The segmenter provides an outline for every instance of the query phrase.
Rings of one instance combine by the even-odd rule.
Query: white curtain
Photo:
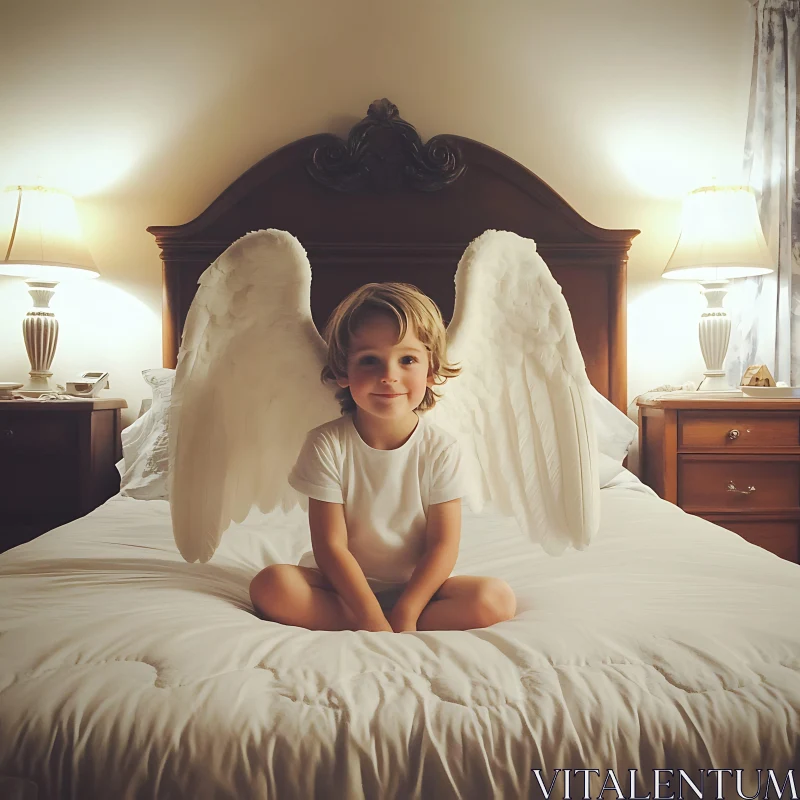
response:
[[[750,0],[755,10],[755,43],[744,161],[744,180],[756,189],[764,234],[773,256],[775,272],[764,277],[739,281],[729,296],[734,302],[736,326],[732,334],[726,369],[729,382],[738,386],[744,371],[749,364],[767,364],[776,379],[795,385],[800,384],[800,207],[796,164],[797,146],[797,93],[800,58],[800,0]]]

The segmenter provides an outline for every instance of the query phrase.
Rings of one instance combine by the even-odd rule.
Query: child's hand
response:
[[[388,620],[391,625],[391,629],[396,633],[411,631],[416,631],[417,627],[418,615],[412,613],[406,610],[403,606],[397,603],[388,616]]]
[[[371,615],[367,614],[357,617],[355,622],[354,629],[375,632],[385,631],[386,632],[393,632],[393,628],[383,613]]]

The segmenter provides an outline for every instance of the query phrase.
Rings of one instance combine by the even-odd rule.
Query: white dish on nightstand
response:
[[[4,382],[0,382],[0,399],[12,399],[12,393],[23,386],[23,383]]]
[[[742,386],[740,390],[747,396],[764,399],[771,398],[800,398],[800,387],[760,387]]]

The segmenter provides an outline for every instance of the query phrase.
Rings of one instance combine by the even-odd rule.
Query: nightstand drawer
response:
[[[78,422],[74,415],[51,413],[46,415],[16,414],[5,414],[0,425],[0,460],[5,462],[7,458],[16,458],[34,455],[38,457],[43,454],[63,453],[77,448],[78,438]]]
[[[4,481],[0,493],[0,510],[3,514],[40,516],[43,512],[52,513],[79,512],[81,502],[79,477],[80,473],[77,452],[63,452],[51,455],[46,458],[21,457],[10,463],[0,456],[0,473]]]
[[[694,514],[734,531],[751,542],[791,561],[800,561],[800,398],[705,397],[699,392],[693,395],[676,393],[672,396],[638,399],[641,435],[640,469],[643,479],[663,498]]]
[[[678,503],[687,512],[736,511],[791,510],[800,508],[800,461],[796,458],[776,456],[766,460],[678,456]]]
[[[54,411],[47,413],[6,413],[0,423],[0,474],[2,481],[0,492],[0,513],[35,518],[44,511],[61,514],[76,513],[80,503],[78,484],[79,421],[76,415]]]
[[[751,543],[759,546],[787,560],[797,563],[800,559],[800,522],[794,521],[741,521],[715,520],[711,519],[717,524],[736,533]]]
[[[124,400],[112,399],[76,399],[41,402],[33,400],[0,400],[0,539],[0,552],[24,542],[46,531],[82,516],[102,503],[119,489],[119,475],[113,464],[121,457],[120,426],[120,409],[126,407]]]
[[[795,447],[800,446],[800,415],[789,413],[784,414],[749,412],[745,414],[730,413],[726,414],[691,411],[680,411],[678,417],[678,446],[679,450],[704,449],[742,449]]]

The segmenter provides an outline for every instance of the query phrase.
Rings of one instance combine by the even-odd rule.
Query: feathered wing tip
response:
[[[599,525],[599,487],[595,438],[590,408],[590,387],[568,309],[561,290],[537,252],[535,242],[505,231],[487,231],[471,243],[460,260],[456,276],[456,303],[448,334],[448,357],[462,365],[461,376],[446,385],[434,414],[436,421],[459,437],[472,465],[472,507],[478,509],[489,503],[502,513],[515,516],[523,530],[550,554],[559,554],[568,547],[585,548]]]
[[[179,356],[169,422],[170,442],[170,504],[175,541],[183,557],[189,562],[210,560],[230,522],[241,522],[255,504],[265,513],[277,507],[290,508],[299,501],[286,479],[307,431],[336,416],[338,409],[333,393],[318,381],[324,361],[325,346],[313,323],[310,308],[311,269],[301,244],[287,232],[272,229],[248,234],[229,247],[200,277],[200,285],[188,314]]]

